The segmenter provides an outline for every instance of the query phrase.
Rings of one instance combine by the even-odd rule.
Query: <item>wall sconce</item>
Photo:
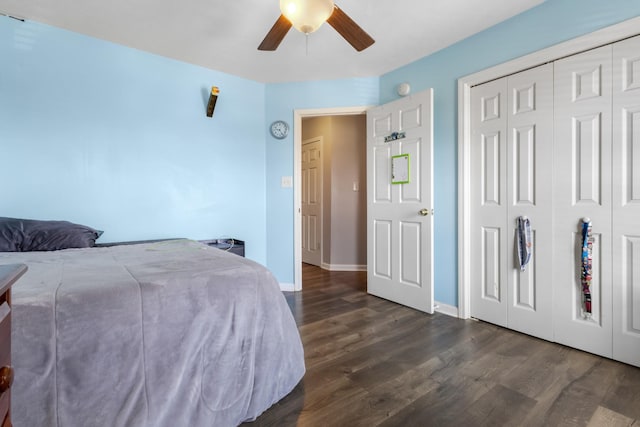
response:
[[[212,117],[215,107],[219,92],[219,88],[216,86],[212,86],[210,95],[207,107],[207,111],[206,113],[207,117]]]

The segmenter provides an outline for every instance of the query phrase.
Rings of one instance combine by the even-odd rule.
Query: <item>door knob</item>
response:
[[[419,214],[423,216],[427,216],[429,214],[429,210],[425,208],[424,208],[419,211]]]

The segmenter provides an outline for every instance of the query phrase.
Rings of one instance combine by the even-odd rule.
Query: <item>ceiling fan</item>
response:
[[[275,51],[292,26],[307,35],[317,30],[325,21],[330,25],[348,42],[359,52],[374,44],[374,39],[370,36],[331,0],[280,0],[280,8],[282,13],[259,46],[257,50],[270,51]]]

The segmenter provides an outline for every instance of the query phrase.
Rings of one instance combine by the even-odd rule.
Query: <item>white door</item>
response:
[[[611,230],[611,81],[611,45],[559,60],[555,64],[554,85],[555,89],[554,198],[553,202],[554,242],[553,272],[554,282],[554,332],[556,341],[579,349],[608,357],[612,357]],[[592,316],[585,314],[580,276],[581,225],[583,217],[592,220],[593,235],[591,299],[592,303]]]
[[[507,203],[506,199],[507,131],[507,79],[503,78],[472,88],[471,95],[471,118],[472,128],[471,153],[471,273],[473,278],[471,289],[471,316],[503,327],[507,327],[507,267],[506,258],[510,252],[507,248]]]
[[[553,124],[553,65],[547,64],[472,88],[471,95],[472,140],[471,151],[471,237],[472,265],[471,312],[473,317],[549,340],[553,340],[551,275],[552,249],[551,215]],[[531,226],[531,258],[522,271],[517,254],[517,221],[520,216],[529,218]]]
[[[322,137],[317,137],[302,141],[301,162],[301,175],[302,179],[301,198],[302,234],[302,262],[318,266],[322,265],[322,161],[321,157]]]
[[[640,367],[640,36],[614,44],[613,49],[613,182],[612,202],[613,208],[613,252],[613,358]]]
[[[433,313],[433,166],[433,90],[429,89],[367,111],[367,255],[368,259],[367,276],[368,293],[429,313]],[[392,184],[392,157],[408,153],[408,183]]]
[[[549,266],[553,263],[552,249],[552,206],[553,124],[553,64],[549,64],[508,76],[507,195],[508,215],[507,219],[508,253],[506,259],[508,275],[508,318],[509,328],[548,340],[553,340],[552,311],[553,307],[552,290],[553,277]],[[531,254],[529,263],[521,271],[516,248],[517,219],[522,216],[529,218],[531,230]]]

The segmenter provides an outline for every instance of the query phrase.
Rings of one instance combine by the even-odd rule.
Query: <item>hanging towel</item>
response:
[[[591,221],[583,221],[582,226],[582,240],[581,263],[581,281],[585,316],[590,318],[592,311],[592,303],[590,289],[592,277],[592,249],[593,245],[592,230],[592,225]]]
[[[520,216],[517,220],[517,245],[518,257],[521,271],[524,271],[526,264],[530,261],[532,245],[530,220],[524,216]]]

